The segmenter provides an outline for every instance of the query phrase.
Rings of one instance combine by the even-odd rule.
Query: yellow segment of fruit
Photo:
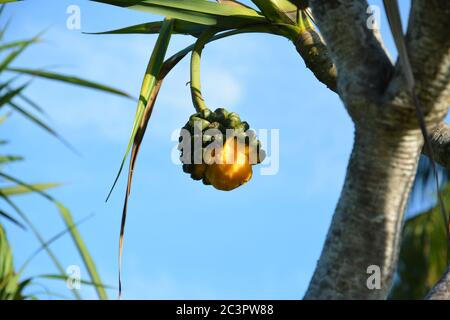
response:
[[[211,184],[217,189],[225,191],[230,191],[244,184],[250,180],[252,176],[252,166],[249,162],[248,151],[248,147],[243,148],[239,148],[236,139],[230,138],[225,142],[224,147],[220,150],[219,157],[220,161],[217,161],[206,168],[206,177]]]

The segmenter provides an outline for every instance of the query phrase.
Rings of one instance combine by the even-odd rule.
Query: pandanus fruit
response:
[[[207,109],[192,115],[184,127],[185,131],[181,134],[179,148],[181,152],[180,158],[183,164],[183,170],[195,180],[202,180],[204,184],[211,185],[217,189],[225,191],[230,191],[248,182],[252,176],[252,166],[261,163],[264,159],[265,153],[261,148],[261,144],[254,132],[250,130],[247,122],[241,120],[238,114],[229,112],[222,107],[213,112]]]

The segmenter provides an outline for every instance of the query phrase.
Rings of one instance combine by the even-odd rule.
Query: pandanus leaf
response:
[[[255,10],[247,7],[231,6],[204,0],[144,0],[138,1],[116,0],[93,0],[91,1],[99,2],[160,15],[177,19],[210,26],[215,26],[219,28],[235,28],[252,23],[264,22],[265,18]]]

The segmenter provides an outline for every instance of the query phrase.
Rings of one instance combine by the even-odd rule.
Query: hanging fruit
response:
[[[254,132],[250,130],[247,122],[241,120],[238,114],[229,112],[225,109],[220,108],[212,112],[207,106],[202,96],[200,77],[200,66],[202,51],[205,45],[215,34],[218,30],[211,28],[202,33],[196,42],[192,51],[191,62],[191,77],[190,86],[193,104],[197,112],[191,116],[181,132],[179,148],[181,152],[180,160],[183,164],[183,171],[189,174],[193,180],[202,180],[204,184],[213,186],[217,189],[225,191],[233,190],[249,181],[252,176],[252,165],[257,164],[263,161],[265,154]]]
[[[247,122],[241,120],[238,114],[229,112],[222,107],[212,112],[208,108],[192,115],[184,127],[185,131],[180,137],[179,147],[181,154],[180,158],[183,165],[183,171],[189,174],[193,180],[202,180],[204,184],[214,186],[217,190],[230,191],[248,182],[252,176],[252,166],[261,163],[264,159],[265,153],[261,148],[261,144],[254,131],[250,130]]]

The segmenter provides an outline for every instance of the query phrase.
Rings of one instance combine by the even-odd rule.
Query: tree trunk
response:
[[[403,75],[403,67],[400,63],[393,64],[386,53],[378,31],[367,27],[367,0],[310,0],[310,5],[326,46],[317,53],[328,56],[329,61],[326,65],[336,67],[336,89],[355,125],[355,141],[343,189],[326,240],[323,250],[305,297],[307,299],[385,299],[391,286],[398,254],[404,213],[416,170],[423,143],[417,120],[416,112]],[[450,38],[447,33],[450,26],[450,0],[413,0],[406,41],[407,50],[416,82],[416,90],[429,132],[433,131],[446,115],[450,99]],[[310,63],[310,68],[322,82],[333,88],[334,81],[330,81],[334,73],[326,72],[333,68],[321,69]],[[308,52],[297,48],[304,58]],[[381,284],[377,289],[376,276]],[[369,289],[368,282],[376,286]]]
[[[395,268],[399,246],[401,226],[408,196],[416,173],[416,168],[422,145],[421,133],[416,130],[395,132],[377,130],[370,126],[366,128],[356,128],[355,141],[342,193],[335,212],[322,254],[306,295],[305,299],[385,299],[391,284],[393,272]],[[370,275],[366,272],[371,264],[380,268],[380,279],[381,287],[369,289],[367,282]]]

